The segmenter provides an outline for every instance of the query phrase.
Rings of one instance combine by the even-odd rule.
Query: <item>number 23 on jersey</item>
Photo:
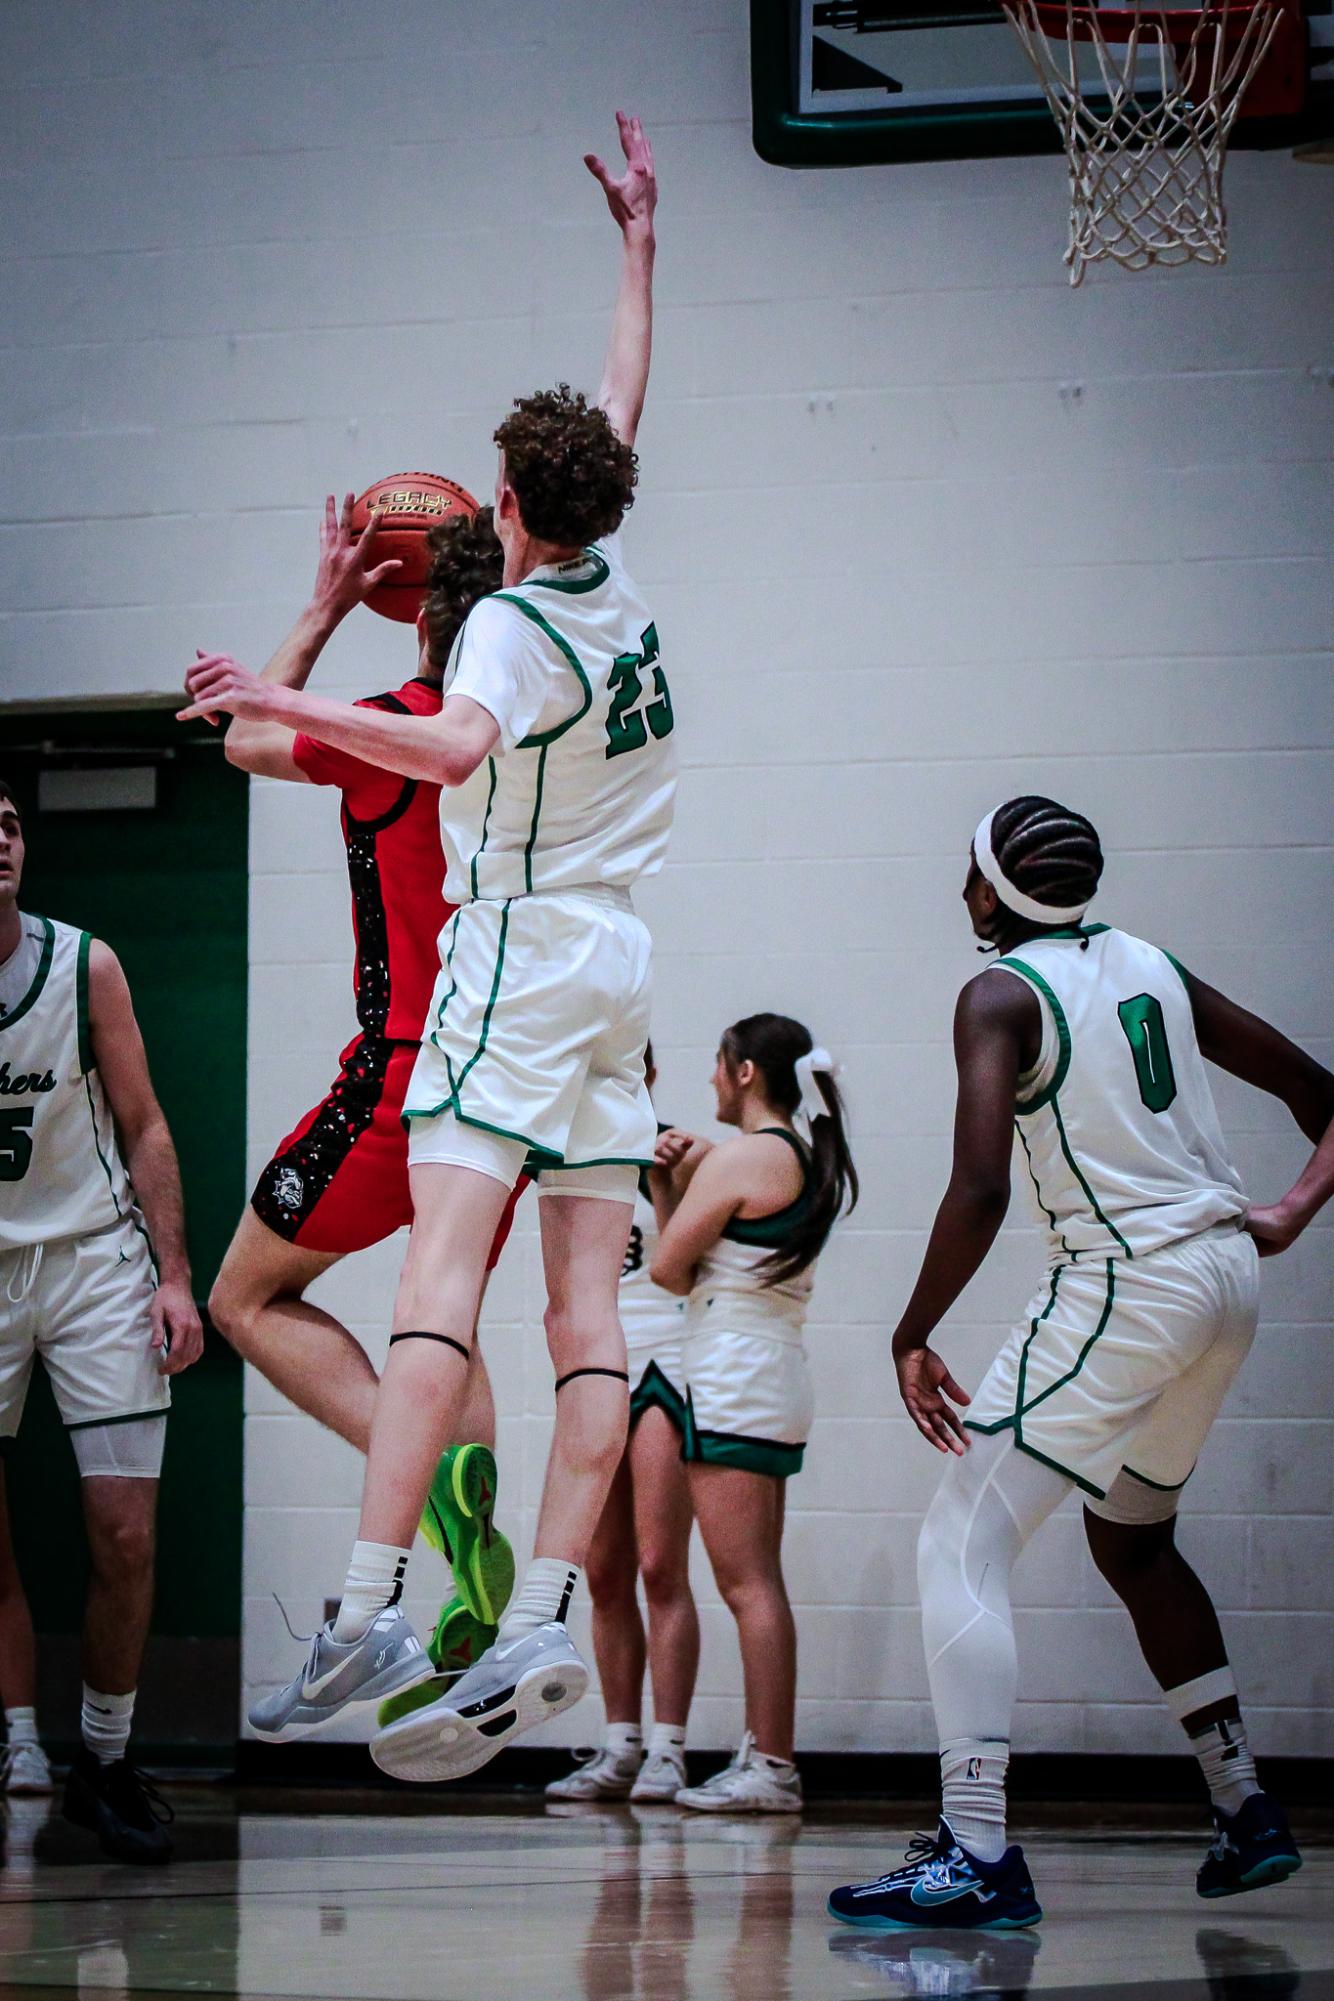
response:
[[[664,671],[659,663],[659,641],[655,624],[651,623],[641,636],[641,652],[621,654],[614,659],[608,685],[613,697],[606,724],[608,759],[646,747],[650,731],[657,741],[666,738],[674,729],[674,715]],[[643,675],[651,669],[651,699],[646,701]]]

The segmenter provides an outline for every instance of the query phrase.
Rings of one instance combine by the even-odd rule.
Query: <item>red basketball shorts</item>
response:
[[[356,1037],[342,1054],[338,1077],[325,1097],[282,1142],[260,1176],[250,1200],[255,1213],[269,1229],[300,1248],[323,1254],[349,1254],[376,1244],[412,1222],[407,1136],[400,1117],[418,1051],[417,1043],[395,1042],[369,1034]],[[493,1269],[511,1230],[515,1206],[528,1182],[521,1177],[502,1216],[487,1265]]]

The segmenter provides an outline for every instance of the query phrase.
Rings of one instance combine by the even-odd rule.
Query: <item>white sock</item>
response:
[[[685,1727],[655,1722],[651,1727],[648,1743],[649,1756],[671,1756],[679,1759],[684,1756],[686,1734]]]
[[[8,1744],[14,1748],[27,1744],[35,1745],[39,1742],[35,1708],[28,1706],[17,1706],[4,1710]]]
[[[604,1749],[619,1760],[638,1753],[644,1748],[642,1730],[639,1725],[619,1722],[610,1722],[605,1726]]]
[[[360,1640],[370,1628],[377,1616],[399,1599],[410,1551],[405,1548],[358,1540],[355,1544],[348,1570],[342,1598],[333,1628],[333,1639],[344,1644]]]
[[[84,1683],[82,1692],[81,1733],[84,1745],[103,1764],[110,1764],[124,1757],[130,1735],[136,1692],[120,1695],[102,1693]]]
[[[575,1587],[582,1573],[580,1568],[562,1559],[534,1558],[529,1565],[520,1588],[512,1600],[499,1628],[499,1638],[503,1641],[513,1639],[547,1623],[563,1623]]]
[[[1009,1743],[983,1740],[959,1740],[941,1753],[942,1813],[960,1846],[981,1861],[996,1862],[1007,1849],[1005,1781],[1009,1758]]]
[[[1216,1721],[1189,1738],[1192,1749],[1200,1764],[1213,1804],[1229,1815],[1235,1814],[1246,1799],[1261,1792],[1253,1756],[1249,1750],[1244,1723],[1239,1716]]]
[[[1229,1815],[1234,1814],[1246,1798],[1262,1792],[1240,1714],[1201,1727],[1192,1725],[1195,1715],[1224,1701],[1236,1703],[1237,1689],[1233,1670],[1228,1665],[1165,1691],[1164,1698],[1175,1719],[1182,1724],[1205,1778],[1213,1804]]]

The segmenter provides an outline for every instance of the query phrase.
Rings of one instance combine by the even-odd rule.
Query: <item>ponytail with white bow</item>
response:
[[[847,1141],[838,1067],[827,1048],[816,1046],[804,1024],[778,1014],[760,1013],[733,1024],[721,1038],[721,1053],[732,1070],[749,1060],[760,1074],[767,1102],[791,1121],[809,1154],[809,1174],[802,1210],[795,1219],[786,1244],[765,1262],[765,1283],[771,1285],[790,1279],[809,1266],[822,1249],[840,1213],[855,1207],[859,1191],[858,1178]]]

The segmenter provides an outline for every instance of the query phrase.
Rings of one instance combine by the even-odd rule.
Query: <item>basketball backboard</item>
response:
[[[791,166],[861,165],[889,161],[1059,151],[1059,137],[1023,51],[997,0],[751,0],[753,126],[756,151],[772,164]],[[1334,0],[1314,0],[1305,7],[1311,32],[1311,66],[1306,110],[1299,119],[1238,121],[1232,145],[1280,145],[1326,136],[1334,123]]]

